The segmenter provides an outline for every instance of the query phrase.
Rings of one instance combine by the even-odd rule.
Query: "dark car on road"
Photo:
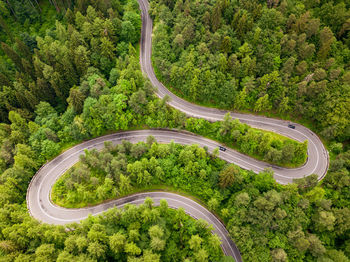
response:
[[[295,129],[295,125],[289,124],[288,127],[294,129]]]
[[[226,151],[226,148],[221,146],[219,146],[220,151]]]

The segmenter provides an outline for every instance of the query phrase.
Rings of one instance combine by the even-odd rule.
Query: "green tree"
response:
[[[331,29],[327,27],[325,27],[321,30],[320,35],[320,48],[317,55],[318,55],[319,58],[324,59],[327,57],[330,51],[331,46],[334,41],[334,38],[333,33]]]
[[[131,242],[130,243],[126,243],[125,246],[124,250],[127,254],[134,255],[139,255],[141,254],[141,250],[135,243]]]
[[[239,170],[238,167],[232,164],[230,165],[229,165],[224,169],[220,172],[220,183],[219,183],[222,188],[224,188],[232,186],[235,180],[235,177],[239,174]]]
[[[68,99],[67,97],[67,102],[73,107],[74,111],[78,114],[82,113],[83,109],[83,106],[85,98],[84,94],[78,89],[74,87],[70,89],[70,93]]]
[[[119,190],[122,193],[120,194],[125,194],[129,192],[130,192],[130,191],[132,187],[131,188],[131,183],[130,178],[127,177],[122,174],[120,175]]]
[[[59,144],[56,143],[50,140],[45,140],[42,142],[41,149],[41,154],[44,159],[49,159],[55,156],[60,152],[60,148]]]
[[[105,257],[106,253],[106,247],[103,245],[97,242],[92,242],[90,243],[89,244],[87,250],[90,255],[95,259],[103,259]]]
[[[108,38],[104,37],[101,40],[101,44],[100,46],[101,50],[101,54],[106,57],[110,59],[114,59],[115,57],[114,53],[115,49],[114,45],[113,44]]]
[[[310,251],[313,256],[318,257],[322,256],[325,252],[326,250],[322,243],[316,235],[312,235],[312,234],[307,237],[309,238],[307,238],[310,244]]]
[[[211,198],[208,202],[208,206],[209,210],[214,211],[218,208],[220,203],[219,202],[216,198]]]
[[[51,261],[55,261],[57,256],[55,248],[53,244],[43,244],[37,248],[35,252],[35,261],[38,262]]]
[[[287,255],[285,251],[283,249],[279,248],[280,249],[275,249],[271,251],[272,260],[278,262],[282,262],[287,261]]]
[[[320,211],[314,216],[313,221],[315,222],[315,226],[316,228],[319,232],[328,231],[332,231],[334,228],[334,224],[336,219],[333,213],[332,212],[324,211]]]
[[[23,72],[24,70],[22,63],[22,59],[10,46],[3,42],[1,44],[2,49],[7,56],[12,60],[12,62],[16,65],[17,69]]]
[[[239,93],[236,97],[234,107],[237,109],[246,109],[247,105],[247,97],[248,95],[246,87],[244,87]]]
[[[323,262],[324,261],[335,261],[344,262],[348,262],[349,260],[346,256],[343,251],[337,250],[331,249],[333,250],[327,250],[326,254],[317,261],[319,261]]]
[[[256,101],[254,109],[255,112],[259,112],[269,110],[271,109],[271,105],[269,100],[269,96],[270,95],[266,94],[265,95],[261,97]]]
[[[160,251],[164,250],[166,242],[164,241],[166,240],[163,240],[157,237],[155,237],[151,239],[151,241],[150,245],[152,249],[156,251]]]
[[[189,241],[189,244],[190,248],[194,250],[194,251],[198,251],[200,249],[201,245],[201,244],[203,241],[203,239],[198,235],[192,235]]]
[[[222,42],[221,47],[222,52],[227,53],[225,54],[229,54],[231,52],[232,46],[230,37],[226,36],[225,36]]]
[[[85,46],[81,45],[79,45],[74,51],[74,63],[77,69],[79,75],[83,76],[84,75],[85,75],[87,71],[90,64],[89,52]]]
[[[138,33],[131,22],[129,21],[123,21],[121,27],[122,27],[121,34],[121,39],[126,42],[136,43],[136,42],[138,39]]]
[[[209,261],[208,260],[208,256],[209,256],[207,251],[205,249],[201,249],[199,250],[195,253],[194,254],[194,255],[196,259],[196,261],[201,262]]]
[[[289,105],[289,97],[284,97],[280,103],[279,106],[278,110],[280,114],[281,112],[282,114],[286,112],[289,112],[291,107]]]

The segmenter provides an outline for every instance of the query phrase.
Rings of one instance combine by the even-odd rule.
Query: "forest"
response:
[[[6,257],[2,256],[2,261],[57,261],[61,262],[70,261],[120,261],[143,262],[172,261],[173,256],[181,260],[188,259],[204,262],[210,260],[220,261],[224,259],[220,246],[220,239],[215,235],[211,234],[209,225],[204,220],[195,220],[190,217],[181,209],[175,210],[169,208],[166,201],[162,201],[159,207],[154,207],[152,199],[148,198],[142,206],[128,205],[122,210],[115,208],[110,209],[98,217],[90,217],[79,224],[72,224],[65,227],[42,224],[19,215],[17,220],[22,222],[20,231],[29,231],[26,235],[20,235],[19,226],[10,227],[3,231],[3,235],[7,237],[6,241],[1,242],[1,250],[9,255]],[[27,253],[18,253],[22,249],[28,249]]]
[[[331,156],[330,170],[321,183],[313,175],[286,186],[277,184],[269,170],[257,174],[226,163],[197,145],[159,144],[150,137],[147,143],[131,144],[127,142],[117,146],[107,144],[102,151],[87,151],[79,163],[67,172],[55,185],[52,197],[59,205],[70,207],[86,206],[135,192],[157,188],[185,193],[195,197],[223,220],[245,261],[293,261],[348,262],[350,255],[350,152],[347,144],[349,125],[348,88],[350,84],[349,62],[350,28],[349,4],[342,1],[240,1],[230,0],[187,1],[151,0],[151,15],[154,20],[153,60],[158,78],[178,95],[204,105],[291,118],[307,123],[325,139]],[[26,207],[26,195],[29,182],[41,166],[75,144],[115,131],[150,128],[172,128],[186,130],[218,141],[254,158],[284,167],[297,167],[305,163],[307,144],[248,126],[226,114],[224,121],[212,123],[202,119],[191,118],[167,105],[168,99],[158,99],[151,84],[142,74],[139,63],[139,47],[141,20],[138,2],[134,0],[0,0],[0,261],[165,261],[185,260],[190,261],[228,261],[218,247],[219,241],[204,222],[194,220],[181,210],[171,210],[163,200],[161,207],[153,207],[150,200],[140,207],[128,206],[124,210],[112,209],[101,215],[66,227],[43,224],[31,217]]]
[[[1,1],[1,8],[8,8],[1,25],[2,48],[1,101],[2,122],[0,126],[1,157],[0,198],[1,205],[0,248],[0,261],[102,261],[106,260],[133,261],[164,261],[172,261],[173,257],[199,261],[220,260],[223,256],[217,236],[212,235],[210,227],[203,221],[195,221],[181,210],[173,211],[163,202],[160,208],[152,208],[151,199],[140,207],[129,206],[124,210],[110,210],[101,217],[91,217],[80,225],[76,224],[67,227],[42,224],[30,217],[25,206],[26,189],[32,177],[41,165],[75,143],[113,131],[146,125],[157,127],[185,126],[186,117],[178,112],[167,107],[164,101],[157,100],[149,83],[143,77],[139,68],[137,48],[141,23],[137,1],[92,1],[79,1],[74,9],[61,11],[43,2],[34,10],[24,2],[18,1],[9,7]],[[47,31],[37,31],[45,15],[55,13],[55,21],[47,21]],[[11,35],[11,30],[21,30],[35,32],[29,39],[25,33],[18,38]],[[151,217],[145,217],[150,211]],[[32,11],[34,16],[28,16]]]
[[[338,159],[333,162],[331,168],[322,185],[317,185],[317,177],[311,176],[298,180],[293,184],[283,186],[275,182],[270,171],[266,170],[257,175],[251,171],[244,170],[233,164],[229,164],[197,145],[185,146],[173,143],[167,144],[158,144],[153,137],[148,137],[147,141],[134,144],[124,140],[122,144],[114,145],[110,142],[105,142],[105,147],[100,151],[93,149],[80,157],[80,162],[67,171],[54,185],[51,197],[55,204],[70,208],[83,207],[100,203],[106,200],[141,191],[159,189],[185,193],[195,197],[223,219],[231,236],[239,247],[244,261],[348,261],[350,243],[349,239],[350,221],[350,193],[348,189],[350,182],[349,165],[350,151],[340,154]]]
[[[271,0],[265,1],[215,0],[201,1],[179,0],[175,1],[163,0],[150,0],[151,16],[155,22],[152,59],[158,77],[176,94],[187,99],[204,105],[246,112],[269,113],[274,116],[303,120],[310,123],[324,138],[344,141],[350,138],[350,87],[350,1],[329,1]]]
[[[3,171],[12,164],[16,144],[28,142],[43,161],[57,155],[59,148],[73,142],[101,135],[108,130],[117,130],[143,126],[156,127],[181,128],[213,138],[228,144],[244,153],[260,159],[284,166],[300,166],[306,161],[306,146],[286,138],[267,135],[263,131],[256,132],[247,126],[236,122],[211,124],[207,121],[187,118],[180,112],[166,107],[165,103],[155,99],[152,86],[144,78],[139,67],[137,53],[135,44],[138,42],[141,23],[137,1],[127,1],[122,9],[120,3],[111,1],[110,6],[94,4],[100,9],[80,4],[81,8],[86,7],[86,16],[77,9],[75,15],[68,9],[62,21],[55,21],[54,29],[42,36],[37,36],[33,52],[26,43],[17,38],[13,46],[2,42],[2,49],[13,64],[6,69],[13,71],[13,79],[9,79],[10,73],[2,73],[4,82],[0,83],[1,109],[4,124],[2,129],[5,142],[0,151],[1,159],[0,167]],[[8,140],[11,125],[17,121],[22,122],[14,125],[26,126],[25,130],[18,126],[19,137],[12,141]],[[261,151],[253,143],[252,137],[256,137],[256,142],[261,144]],[[118,8],[116,13],[113,8]]]

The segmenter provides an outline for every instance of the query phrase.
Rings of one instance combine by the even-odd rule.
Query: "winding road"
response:
[[[164,192],[157,192],[141,193],[115,200],[92,207],[75,209],[69,209],[57,206],[52,203],[50,197],[51,189],[57,179],[69,168],[79,161],[79,156],[83,154],[85,149],[95,149],[100,150],[103,148],[106,141],[110,141],[114,144],[118,144],[125,140],[135,143],[141,141],[146,141],[147,137],[151,135],[155,137],[160,143],[170,143],[172,139],[176,143],[189,145],[195,143],[201,146],[208,146],[208,150],[211,151],[218,147],[217,143],[208,139],[186,132],[181,132],[174,130],[140,130],[136,131],[129,131],[116,133],[93,139],[74,146],[43,166],[36,174],[33,178],[28,188],[27,197],[27,204],[30,214],[35,218],[46,223],[55,224],[64,224],[78,222],[88,217],[89,214],[96,215],[114,206],[122,207],[127,203],[142,204],[146,197],[151,197],[157,206],[160,199],[166,199],[170,208],[176,208],[183,207],[186,213],[197,219],[203,219],[213,226],[214,232],[220,236],[222,240],[222,248],[225,254],[234,257],[236,261],[242,261],[240,254],[236,246],[230,238],[225,226],[210,212],[204,207],[190,199],[176,194]],[[228,161],[234,161],[233,150],[229,150],[222,154],[222,158]]]
[[[147,130],[129,131],[112,134],[87,141],[73,147],[46,164],[34,176],[28,188],[27,197],[28,210],[33,217],[43,222],[53,224],[64,224],[81,221],[86,218],[89,214],[96,215],[114,206],[121,207],[128,203],[138,204],[142,203],[146,197],[151,197],[157,206],[160,199],[166,199],[171,208],[183,207],[188,214],[197,219],[203,219],[213,226],[214,232],[221,237],[223,250],[226,255],[234,257],[236,261],[242,261],[239,251],[231,239],[224,225],[208,210],[193,200],[173,193],[159,192],[140,193],[98,205],[93,207],[76,209],[67,209],[54,205],[50,199],[50,192],[54,183],[62,174],[79,160],[79,156],[84,153],[84,149],[103,149],[105,141],[111,141],[114,145],[126,140],[135,143],[141,141],[146,141],[147,136],[152,135],[161,143],[169,143],[172,139],[175,143],[184,144],[195,144],[208,147],[210,152],[221,145],[216,142],[184,131],[151,129]],[[289,121],[268,118],[254,115],[231,113],[231,116],[254,127],[271,131],[284,135],[301,142],[308,140],[308,159],[303,167],[292,169],[277,167],[254,159],[230,149],[220,153],[219,157],[229,162],[234,163],[246,169],[252,170],[257,173],[267,168],[272,168],[276,181],[282,184],[290,183],[296,178],[300,178],[315,173],[321,180],[327,172],[329,159],[327,151],[316,134],[304,126],[294,123],[295,129],[288,128]],[[171,98],[170,105],[192,117],[202,118],[212,121],[222,120],[227,111],[199,106],[188,102],[174,95],[159,82],[155,75],[151,62],[152,36],[152,21],[148,13],[149,4],[147,0],[139,0],[140,7],[142,14],[142,24],[140,62],[142,70],[156,88],[158,96],[162,98],[167,95]]]
[[[178,97],[172,93],[159,81],[155,75],[151,60],[152,46],[152,20],[148,14],[149,6],[148,0],[138,0],[141,9],[142,15],[141,49],[140,58],[141,69],[150,80],[153,85],[157,88],[157,95],[161,98],[168,96],[170,97],[169,105],[185,113],[189,116],[205,119],[209,121],[218,121],[223,119],[225,114],[229,112],[233,118],[237,118],[242,122],[256,128],[272,131],[291,138],[297,141],[302,142],[308,139],[308,159],[306,164],[299,168],[291,169],[274,166],[261,162],[258,163],[250,158],[243,158],[247,163],[243,164],[234,162],[244,168],[252,169],[255,172],[259,172],[267,167],[271,167],[275,174],[276,181],[282,184],[292,183],[294,178],[300,178],[312,174],[317,174],[320,181],[327,172],[329,159],[327,151],[318,136],[309,129],[301,125],[282,120],[247,114],[243,114],[212,108],[205,107],[193,104]],[[292,123],[296,128],[292,129],[287,126]],[[233,154],[240,155],[238,153]]]

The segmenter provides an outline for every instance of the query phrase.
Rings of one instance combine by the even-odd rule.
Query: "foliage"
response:
[[[139,12],[130,8],[133,2],[123,5],[117,0],[113,1],[94,1],[94,7],[89,5],[89,1],[78,1],[78,7],[74,13],[68,9],[64,20],[58,21],[42,36],[38,35],[34,40],[34,48],[23,38],[16,38],[14,42],[1,43],[2,50],[13,64],[0,69],[0,94],[2,98],[0,104],[2,122],[6,122],[8,112],[14,110],[21,112],[23,116],[29,117],[41,100],[45,101],[58,108],[60,112],[64,111],[66,100],[74,105],[75,110],[80,111],[79,105],[84,99],[84,93],[70,92],[71,87],[82,84],[82,79],[86,79],[90,67],[100,68],[101,76],[109,76],[110,71],[116,66],[116,59],[119,54],[125,56],[128,52],[128,42],[134,44],[138,42],[141,22]],[[125,31],[123,25],[127,23],[134,36],[129,39],[129,33],[125,33],[128,37],[123,36]],[[22,15],[18,10],[9,4],[8,9],[14,9],[12,14],[20,20]],[[65,10],[69,4],[53,2],[57,11],[61,10],[63,5]],[[39,7],[30,9],[25,5],[20,7],[39,15]],[[115,48],[114,42],[120,39],[119,44],[127,48]],[[14,5],[19,7],[19,2],[33,3],[37,1],[15,1]],[[41,16],[37,18],[22,14],[30,20],[37,21]],[[122,9],[115,11],[110,8],[114,5]],[[3,28],[7,26],[4,19]],[[84,9],[81,5],[86,6]]]
[[[40,10],[35,1],[0,1],[0,37],[4,54],[0,52],[0,173],[0,261],[72,261],[76,260],[171,261],[175,258],[195,260],[219,260],[221,253],[209,245],[219,242],[181,211],[169,211],[148,206],[130,207],[124,212],[112,210],[99,217],[91,217],[80,225],[50,226],[31,219],[24,205],[28,183],[40,166],[63,150],[81,141],[113,131],[144,127],[185,129],[220,141],[254,157],[280,165],[299,165],[305,161],[306,145],[266,132],[253,129],[226,116],[225,121],[213,123],[200,119],[187,118],[184,114],[167,106],[167,98],[160,100],[154,96],[152,85],[142,77],[135,48],[141,24],[137,1],[100,0],[56,1],[39,1]],[[151,15],[156,17],[154,41],[154,59],[166,82],[171,84],[176,91],[193,100],[241,110],[277,110],[280,114],[298,112],[304,117],[315,121],[324,136],[341,140],[348,138],[347,93],[350,76],[348,72],[348,6],[340,1],[330,2],[300,1],[209,1],[151,1]],[[161,145],[149,139],[147,144],[130,145],[124,144],[108,154],[86,153],[98,166],[77,166],[62,185],[57,184],[57,193],[76,203],[94,203],[139,189],[160,185],[165,185],[197,196],[222,218],[246,261],[288,260],[293,261],[346,261],[349,254],[350,152],[339,141],[331,144],[332,160],[329,172],[321,186],[312,175],[289,186],[276,185],[269,170],[258,175],[227,164],[197,146]],[[149,208],[158,221],[143,222]],[[72,3],[74,8],[66,9]]]
[[[293,184],[283,186],[276,183],[269,169],[257,175],[250,171],[243,170],[232,164],[228,165],[223,161],[196,145],[184,146],[177,144],[141,143],[133,144],[125,141],[115,147],[108,141],[100,152],[95,150],[87,151],[82,157],[79,165],[74,167],[61,177],[53,187],[52,198],[58,204],[67,207],[81,207],[149,188],[160,188],[164,186],[193,195],[207,204],[208,208],[221,216],[225,222],[232,238],[238,246],[244,261],[286,261],[323,261],[330,257],[339,257],[346,260],[348,242],[350,231],[350,197],[348,188],[350,180],[347,162],[350,156],[349,152],[339,155],[342,166],[332,164],[331,171],[322,185],[317,186],[317,176],[310,176]],[[193,234],[189,243],[191,250],[199,250],[201,239]]]
[[[279,116],[292,116],[297,119],[302,118],[313,122],[314,126],[328,139],[336,138],[342,141],[349,139],[350,111],[349,89],[350,79],[349,65],[350,59],[350,7],[347,1],[306,1],[297,0],[285,1],[221,1],[217,0],[201,1],[188,0],[184,1],[150,0],[150,14],[155,21],[153,43],[153,60],[158,77],[177,94],[191,101],[207,105],[234,110],[261,112],[271,111]]]
[[[192,236],[198,237],[201,241],[201,252],[205,252],[207,259],[218,261],[223,257],[219,242],[213,240],[217,236],[211,234],[211,229],[205,221],[195,220],[187,215],[182,208],[175,210],[168,208],[166,200],[161,200],[161,207],[152,206],[152,199],[148,199],[140,206],[127,205],[122,209],[113,208],[96,217],[90,217],[80,224],[72,224],[67,227],[71,230],[67,230],[62,226],[54,226],[37,222],[27,216],[16,217],[16,224],[11,226],[11,220],[2,220],[2,227],[7,226],[2,232],[8,240],[0,242],[1,258],[13,261],[25,261],[29,260],[40,261],[102,261],[173,261],[174,257],[181,260],[188,259],[193,259],[198,256],[198,251],[190,248]],[[2,209],[2,214],[9,214],[10,210]],[[16,208],[10,205],[10,209]]]
[[[222,121],[211,123],[205,120],[191,118],[187,119],[185,128],[189,131],[215,139],[228,145],[245,154],[255,157],[255,158],[281,166],[294,167],[300,166],[305,163],[307,156],[307,140],[301,143],[286,137],[262,130],[253,128],[245,124],[240,123],[239,119],[232,119],[229,113],[227,113]]]
[[[96,150],[85,151],[85,155],[81,155],[79,164],[68,170],[65,175],[59,178],[53,188],[52,194],[52,198],[55,203],[67,207],[80,207],[88,205],[100,203],[102,201],[129,194],[138,188],[146,188],[151,185],[166,185],[188,191],[206,200],[207,200],[216,192],[211,189],[210,181],[204,182],[214,173],[218,173],[224,164],[223,160],[217,159],[214,162],[205,150],[195,145],[189,146],[182,146],[178,144],[163,145],[155,142],[150,144],[141,142],[137,144],[131,144],[124,140],[123,143],[118,145],[114,146],[109,142],[105,142],[105,148],[100,152]],[[238,168],[236,172],[240,172]]]

